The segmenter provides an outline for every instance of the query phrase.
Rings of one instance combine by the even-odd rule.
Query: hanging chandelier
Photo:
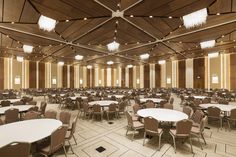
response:
[[[112,52],[113,51],[117,51],[120,45],[120,44],[115,41],[112,42],[108,44],[107,45],[108,50]]]

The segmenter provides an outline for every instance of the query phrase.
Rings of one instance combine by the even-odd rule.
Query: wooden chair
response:
[[[31,145],[28,143],[18,142],[15,142],[11,143],[7,145],[0,148],[0,153],[1,157],[29,157],[30,155],[30,149]]]

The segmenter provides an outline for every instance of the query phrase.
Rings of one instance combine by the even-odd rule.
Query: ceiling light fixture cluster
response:
[[[160,65],[162,65],[166,63],[166,61],[164,60],[159,60],[158,63]]]
[[[32,53],[33,51],[33,46],[29,45],[23,45],[23,51],[26,53]]]
[[[63,61],[59,61],[58,64],[59,66],[63,66],[64,64],[64,62]]]
[[[77,60],[82,60],[84,56],[80,55],[76,55],[75,58]]]
[[[87,69],[92,69],[92,65],[87,65]]]
[[[200,45],[202,49],[209,48],[210,48],[214,47],[216,42],[214,41],[216,40],[210,40],[208,41],[200,42]]]
[[[17,56],[16,59],[18,62],[23,62],[24,61],[24,57],[20,56]]]
[[[207,10],[208,9],[204,8],[203,9],[196,11],[192,13],[188,14],[184,16],[183,17],[183,21],[184,25],[187,29],[196,27],[201,25],[205,23],[206,23],[207,17],[208,15]]]
[[[108,61],[107,64],[110,65],[114,64],[114,62],[112,61]]]
[[[149,59],[150,55],[147,53],[143,54],[141,54],[140,57],[140,59],[144,60]]]
[[[219,56],[219,52],[212,52],[214,53],[209,53],[208,56],[210,58],[215,58]]]
[[[53,19],[45,16],[41,15],[38,22],[39,28],[45,31],[48,31],[49,32],[55,29],[56,24],[56,20]]]
[[[112,42],[108,44],[107,45],[108,50],[112,52],[115,51],[117,51],[119,48],[120,44],[115,41]]]
[[[129,64],[128,66],[127,64],[127,68],[133,68],[133,65]]]

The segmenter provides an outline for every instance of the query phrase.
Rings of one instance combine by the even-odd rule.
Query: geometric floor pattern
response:
[[[166,141],[162,140],[161,146],[161,150],[158,152],[158,137],[154,137],[146,140],[145,146],[143,146],[143,133],[137,133],[135,136],[134,141],[131,141],[131,134],[125,135],[127,122],[125,115],[121,115],[122,118],[110,120],[114,123],[110,124],[105,118],[101,121],[91,120],[80,118],[78,120],[75,136],[78,144],[76,146],[73,140],[71,140],[75,154],[68,148],[67,155],[69,157],[132,157],[189,157],[236,157],[236,128],[229,131],[226,129],[218,130],[216,125],[208,125],[209,129],[205,129],[205,133],[204,136],[208,145],[204,145],[202,140],[203,149],[202,151],[196,137],[192,139],[193,143],[193,147],[194,155],[190,151],[190,146],[188,142],[183,143],[177,141],[177,149],[175,154],[172,144],[172,141]],[[174,108],[178,110],[182,110],[179,104],[179,98],[173,96],[175,99],[174,104]],[[47,109],[58,109],[57,104],[49,104]],[[61,151],[53,156],[60,157],[65,156]],[[100,147],[106,148],[101,152],[95,150]],[[69,111],[75,116],[77,113],[77,111]],[[231,103],[236,105],[236,102]],[[131,107],[128,108],[131,110]]]

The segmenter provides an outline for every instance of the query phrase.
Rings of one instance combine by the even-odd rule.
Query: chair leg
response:
[[[159,136],[159,148],[158,148],[160,152],[161,144],[161,139],[163,132],[161,132]]]
[[[200,144],[201,150],[203,150],[202,144],[201,144],[199,136],[197,136],[199,144]]]
[[[143,145],[144,147],[146,136],[146,130],[144,133]]]
[[[73,154],[75,154],[73,150],[72,146],[69,140],[68,141],[69,145]]]
[[[126,137],[127,135],[129,130],[129,126],[127,126]]]
[[[204,142],[206,146],[206,141],[202,133],[201,132],[201,136],[204,141]]]
[[[109,122],[109,115],[107,111],[107,119]]]
[[[133,130],[132,141],[134,140],[135,130],[134,128]]]
[[[191,136],[189,136],[190,145],[191,149],[192,154],[193,152],[192,143]]]
[[[77,142],[74,135],[72,135],[73,138],[77,146]]]
[[[228,120],[227,120],[229,131],[231,131],[230,121]]]
[[[67,157],[67,153],[64,145],[63,144],[63,148],[65,156],[66,157]]]
[[[173,140],[174,148],[175,154],[176,152],[176,144],[174,135],[171,135]]]

